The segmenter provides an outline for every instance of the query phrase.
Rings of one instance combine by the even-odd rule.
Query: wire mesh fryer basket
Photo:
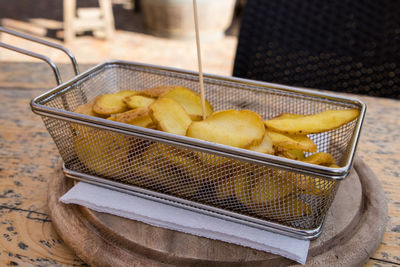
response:
[[[43,60],[51,66],[59,86],[31,100],[32,111],[41,116],[64,161],[64,172],[70,177],[87,181],[210,215],[301,238],[313,238],[319,235],[325,215],[335,197],[340,181],[348,175],[351,167],[365,112],[365,105],[357,100],[296,88],[235,78],[210,75],[204,75],[206,95],[214,110],[249,109],[259,114],[265,119],[284,113],[312,114],[328,109],[356,108],[360,110],[360,115],[356,120],[331,131],[309,136],[318,145],[318,152],[327,152],[333,155],[340,168],[330,168],[199,140],[80,114],[73,112],[78,106],[93,101],[97,95],[131,89],[139,91],[155,86],[180,85],[199,92],[198,73],[124,61],[109,61],[80,74],[74,56],[61,46],[0,27],[0,31],[61,50],[69,56],[77,76],[68,82],[62,83],[57,67],[45,56],[8,45],[0,42],[0,46]]]
[[[111,61],[100,65],[78,76],[72,80],[33,100],[32,110],[41,115],[48,130],[55,142],[65,163],[66,173],[74,177],[139,192],[186,207],[195,208],[199,211],[222,217],[304,238],[312,238],[320,233],[324,217],[333,200],[340,182],[349,173],[365,107],[359,101],[288,87],[233,78],[205,75],[206,97],[216,110],[235,109],[248,109],[256,112],[266,119],[282,113],[312,114],[328,109],[357,108],[361,110],[360,118],[337,129],[324,133],[310,136],[318,146],[318,152],[330,152],[341,167],[337,169],[314,165],[278,157],[174,135],[158,131],[87,116],[71,112],[78,106],[92,101],[97,95],[131,89],[139,91],[151,87],[178,84],[199,91],[197,73],[122,61]]]

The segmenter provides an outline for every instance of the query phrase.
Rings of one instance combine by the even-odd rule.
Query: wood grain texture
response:
[[[42,125],[41,119],[30,111],[29,102],[32,97],[41,93],[46,89],[23,90],[5,89],[0,89],[0,225],[0,266],[80,266],[84,264],[75,254],[72,250],[67,247],[55,231],[48,214],[48,208],[46,203],[48,174],[57,167],[60,159],[56,148],[50,137]]]
[[[180,266],[295,266],[294,262],[276,255],[236,245],[152,226],[136,221],[130,220],[107,214],[91,211],[83,207],[61,203],[57,200],[73,185],[73,181],[64,177],[62,171],[58,170],[53,176],[49,183],[49,194],[48,203],[53,224],[62,238],[85,262],[97,266],[130,266],[133,261],[141,265],[162,266],[169,264]],[[377,178],[363,162],[358,160],[355,165],[355,170],[341,185],[339,191],[325,222],[325,228],[320,238],[311,242],[309,259],[306,266],[358,266],[364,263],[375,250],[379,244],[385,229],[387,214],[387,208],[384,193]]]
[[[46,203],[47,195],[47,181],[52,178],[48,175],[57,168],[60,158],[56,148],[39,117],[31,112],[29,102],[32,98],[46,91],[55,85],[55,80],[47,65],[40,63],[22,63],[0,62],[0,210],[0,266],[16,265],[23,266],[79,266],[84,264],[56,233],[49,217],[49,211]],[[357,155],[366,162],[380,180],[388,202],[388,220],[384,236],[379,247],[365,266],[396,266],[400,265],[400,129],[400,121],[398,117],[400,113],[400,101],[366,96],[355,96],[367,104],[367,113],[357,151]],[[62,73],[68,72],[66,76],[71,78],[72,68],[68,64],[59,66]],[[88,67],[80,65],[82,70]]]

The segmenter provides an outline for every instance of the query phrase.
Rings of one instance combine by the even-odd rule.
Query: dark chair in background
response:
[[[400,99],[400,1],[392,0],[368,0],[364,1],[358,0],[325,1],[317,0],[247,0],[240,31],[237,52],[235,60],[233,76],[302,87],[313,88]]]

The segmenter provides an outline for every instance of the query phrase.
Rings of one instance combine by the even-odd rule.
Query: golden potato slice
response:
[[[271,205],[264,208],[259,207],[259,208],[253,210],[253,212],[260,216],[280,221],[290,221],[294,219],[299,219],[300,217],[309,216],[312,214],[312,210],[311,206],[304,201],[300,199],[295,196],[291,195],[286,198],[280,203],[276,202]]]
[[[139,94],[145,96],[153,98],[157,98],[160,97],[166,93],[176,87],[174,86],[157,86],[159,87],[149,88],[139,92]]]
[[[102,115],[98,114],[93,111],[93,107],[94,103],[87,103],[79,106],[74,110],[74,112],[85,115],[101,118],[106,118],[109,116],[105,115]],[[72,123],[71,122],[71,126],[76,130],[81,131],[86,130],[78,124]]]
[[[295,160],[303,160],[305,159],[304,152],[302,150],[298,149],[293,149],[291,150],[283,150],[279,151],[279,149],[276,154],[278,156],[280,156]]]
[[[195,153],[181,149],[164,146],[163,151],[165,151],[164,157],[166,161],[170,162],[170,164],[181,171],[188,178],[197,181],[202,181],[207,178],[202,172],[205,166],[202,163],[197,157]]]
[[[173,99],[182,105],[182,106],[189,115],[192,120],[202,120],[202,106],[201,99],[200,95],[193,91],[188,88],[180,86],[176,86],[161,96],[164,97]],[[205,104],[205,112],[207,117],[213,112],[212,107],[206,99]]]
[[[291,182],[284,178],[277,175],[277,176],[266,177],[264,178],[260,178],[256,180],[254,185],[251,190],[251,197],[254,204],[259,205],[268,205],[268,203],[273,202],[279,200],[288,195],[294,192],[295,188]]]
[[[208,178],[209,181],[214,181],[219,179],[219,177],[226,177],[226,175],[233,172],[235,168],[239,168],[235,161],[229,158],[221,156],[213,155],[210,154],[197,151],[193,151],[193,153],[199,161],[201,161],[205,169],[212,171],[210,172],[216,175],[210,175]],[[214,173],[220,173],[220,175],[216,174]]]
[[[337,166],[335,160],[331,154],[323,152],[319,152],[306,157],[303,161],[305,162],[318,165],[329,166],[333,165],[333,164]]]
[[[178,153],[171,148],[157,142],[156,144],[150,145],[146,151],[142,155],[144,165],[147,170],[146,172],[149,178],[157,182],[158,184],[163,186],[169,193],[180,196],[188,197],[196,193],[201,184],[197,178],[192,176],[197,174],[196,173],[193,167],[198,162],[188,163],[193,160],[194,160],[183,153],[183,154]]]
[[[153,120],[151,118],[149,114],[149,110],[147,107],[143,107],[117,114],[116,115],[109,118],[108,119],[119,122],[133,125],[142,127],[151,128],[154,126]]]
[[[300,134],[302,135],[319,133],[335,129],[357,118],[360,114],[359,110],[355,109],[344,109],[340,110],[327,110],[317,114],[297,117],[296,118],[276,119],[266,120],[265,125],[271,130],[288,134]]]
[[[235,110],[226,110],[211,114],[208,118],[202,121],[194,121],[189,127],[187,131],[187,136],[199,139],[226,145],[242,148],[246,148],[260,144],[264,136],[265,130],[261,117],[257,113],[247,110],[243,110],[239,111]]]
[[[86,129],[76,136],[75,137],[73,142],[75,151],[79,159],[90,171],[95,172],[98,176],[117,177],[124,168],[124,164],[127,162],[129,153],[129,140],[125,137],[113,134],[90,131],[90,129]]]
[[[94,112],[93,109],[92,110],[94,104],[92,103],[88,103],[78,106],[74,111],[74,112],[85,115],[102,118],[106,118],[109,117],[105,115],[101,115]],[[71,123],[71,126],[77,131],[84,131],[88,129],[86,127],[82,127],[82,125],[74,123]]]
[[[317,196],[329,196],[332,191],[335,187],[336,182],[335,181],[331,181],[320,178],[314,177],[308,177],[304,178],[303,176],[298,176],[298,175],[294,177],[293,176],[293,181],[296,186],[297,187],[301,189],[307,194],[309,194]]]
[[[100,115],[94,112],[92,108],[93,107],[93,103],[86,103],[77,107],[74,111],[75,112],[81,114],[90,116],[99,117]]]
[[[273,131],[266,129],[266,135],[268,135],[271,139],[274,147],[278,150],[289,150],[298,149],[302,150],[306,152],[316,152],[317,150],[317,146],[310,138],[305,135],[293,135],[281,133]]]
[[[113,94],[106,94],[98,96],[95,100],[93,107],[93,111],[99,114],[104,115],[110,115],[123,112],[127,109],[127,105],[122,101],[123,97],[119,95]]]
[[[268,154],[274,154],[275,150],[274,151],[272,140],[270,136],[266,133],[265,133],[262,141],[259,145],[253,146],[248,149],[257,152]]]
[[[116,93],[100,95],[94,99],[93,111],[99,114],[104,115],[110,115],[123,112],[128,108],[126,104],[123,101],[124,98],[133,95],[137,94],[137,91],[131,90],[123,90]]]
[[[148,97],[139,95],[132,95],[124,98],[123,100],[127,105],[129,108],[134,109],[143,107],[147,107],[155,101],[155,99],[153,98]]]
[[[234,178],[234,183],[235,195],[238,200],[250,209],[261,207],[265,207],[272,204],[270,203],[280,202],[285,197],[294,192],[296,188],[291,181],[278,175],[272,176],[260,176],[263,174],[254,169],[255,174],[249,173],[238,176]],[[232,183],[227,183],[225,189],[221,188],[217,191],[222,197],[230,194]]]
[[[150,115],[153,120],[156,124],[158,129],[166,132],[175,134],[180,135],[185,135],[189,126],[192,122],[189,116],[181,105],[174,100],[169,98],[162,98],[157,99],[154,103],[149,106],[150,111]]]

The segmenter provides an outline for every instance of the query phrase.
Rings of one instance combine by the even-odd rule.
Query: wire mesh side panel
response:
[[[57,143],[67,168],[72,170],[174,196],[208,205],[301,229],[315,229],[320,225],[327,210],[333,201],[339,182],[318,177],[300,174],[292,171],[249,163],[207,153],[199,152],[184,148],[120,134],[90,127],[49,118],[44,118],[45,124],[52,127],[50,133]],[[74,132],[72,138],[63,138],[57,130],[68,125]]]

